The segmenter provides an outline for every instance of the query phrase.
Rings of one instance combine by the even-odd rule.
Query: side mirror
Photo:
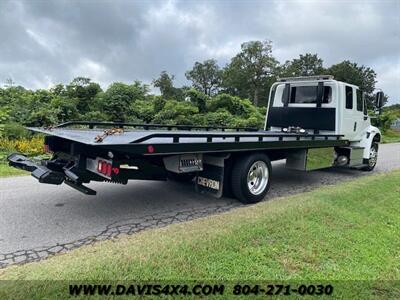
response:
[[[384,101],[384,93],[381,91],[380,91],[376,93],[375,106],[379,109],[383,107]]]

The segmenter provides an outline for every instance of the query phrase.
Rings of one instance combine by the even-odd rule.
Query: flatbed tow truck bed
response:
[[[230,177],[242,171],[232,170],[238,162],[249,157],[255,157],[260,159],[254,168],[262,164],[266,164],[258,172],[271,173],[270,161],[294,156],[296,166],[300,158],[296,158],[299,153],[305,157],[305,151],[313,151],[307,149],[329,149],[329,163],[333,162],[333,148],[344,147],[349,143],[340,135],[279,132],[275,131],[260,131],[250,128],[237,128],[143,124],[96,122],[80,122],[74,121],[47,128],[27,128],[35,132],[45,134],[45,148],[54,154],[52,159],[35,162],[18,153],[10,155],[8,159],[11,166],[29,171],[40,183],[57,184],[65,183],[75,189],[89,195],[96,195],[95,191],[82,184],[92,181],[104,181],[125,184],[131,179],[152,180],[164,180],[168,178],[191,179],[196,178],[196,190],[208,193],[218,197],[222,196],[223,186],[231,186]],[[248,199],[248,196],[235,195],[239,199]],[[257,199],[263,195],[255,194]]]
[[[89,146],[104,148],[113,151],[121,151],[132,154],[153,155],[167,155],[179,153],[205,153],[216,152],[249,151],[260,149],[279,149],[325,147],[346,146],[349,141],[341,139],[342,135],[326,134],[313,134],[287,133],[272,131],[259,131],[249,128],[240,128],[206,127],[162,125],[146,125],[123,123],[69,122],[50,128],[27,128],[33,131]],[[146,128],[141,130],[125,129],[120,133],[109,134],[99,143],[95,138],[104,134],[104,130],[92,127],[98,125],[108,125],[120,128],[128,126]],[[93,128],[86,129],[82,128],[65,128],[72,125],[86,125]],[[149,154],[148,145],[152,146],[153,151]]]

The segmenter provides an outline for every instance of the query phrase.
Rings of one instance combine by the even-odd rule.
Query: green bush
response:
[[[220,94],[215,97],[208,102],[208,111],[214,112],[220,109],[225,109],[231,113],[232,115],[236,115],[246,117],[252,113],[257,113],[257,109],[253,106],[249,100],[226,94]]]
[[[200,113],[202,113],[206,112],[206,104],[208,97],[208,96],[203,93],[198,91],[194,89],[189,89],[191,90],[186,91],[186,97],[188,97],[189,98],[191,103],[198,107]]]
[[[218,126],[229,127],[236,126],[235,122],[234,117],[228,110],[224,109],[219,109],[218,111],[214,112],[207,113],[205,116],[206,125],[211,126]]]
[[[17,123],[8,123],[3,125],[2,133],[2,137],[9,139],[29,138],[31,135],[31,133],[23,126]]]
[[[105,114],[100,112],[101,111],[91,111],[87,113],[82,117],[82,120],[89,121],[106,121],[108,120]]]
[[[34,156],[44,154],[44,147],[43,149],[44,140],[43,136],[39,135],[35,135],[34,137],[30,138],[20,138],[16,139],[0,138],[0,152],[7,155],[14,152],[18,152],[30,156]]]
[[[137,100],[130,106],[132,113],[127,117],[129,121],[140,120],[142,120],[139,122],[149,123],[151,122],[153,117],[154,117],[154,103],[151,101],[139,100]]]
[[[154,116],[153,123],[166,124],[178,124],[189,125],[189,120],[187,120],[187,117],[199,113],[199,109],[193,104],[189,102],[181,102],[173,100],[168,100],[163,109]]]
[[[382,131],[384,132],[390,129],[391,124],[398,118],[400,118],[400,110],[386,110],[388,111],[383,111],[381,115],[378,115],[376,120],[373,121],[374,125],[379,126]]]
[[[208,126],[251,127],[261,128],[264,121],[265,108],[257,108],[248,100],[222,93],[214,96],[209,96],[198,90],[188,87],[177,88],[170,96],[149,94],[148,86],[139,82],[134,82],[133,84],[113,83],[104,91],[88,78],[79,77],[67,85],[60,84],[49,90],[40,90],[32,91],[20,87],[0,88],[0,136],[8,139],[29,138],[30,134],[21,125],[36,127],[52,125],[74,120],[93,121],[122,121],[136,123],[149,123]]]

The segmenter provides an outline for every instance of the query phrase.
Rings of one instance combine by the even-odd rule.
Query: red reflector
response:
[[[155,150],[153,146],[152,145],[148,145],[147,149],[148,153],[154,153]]]
[[[107,164],[107,176],[110,177],[111,177],[112,173],[111,175],[112,169],[112,168],[111,164]]]
[[[117,174],[115,175],[119,174],[119,168],[115,167],[111,170],[113,170],[114,174]]]

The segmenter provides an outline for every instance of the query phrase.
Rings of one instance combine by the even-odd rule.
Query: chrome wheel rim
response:
[[[258,195],[262,193],[265,189],[268,183],[269,175],[269,173],[267,165],[264,161],[255,161],[251,166],[248,173],[247,178],[247,182],[248,188],[251,194],[256,195]]]
[[[378,154],[376,147],[374,146],[373,145],[370,149],[370,153],[369,166],[371,167],[375,166],[375,165],[377,161],[377,152]]]

